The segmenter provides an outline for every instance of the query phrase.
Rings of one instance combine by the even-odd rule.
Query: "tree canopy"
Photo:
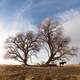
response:
[[[56,61],[61,60],[71,59],[71,57],[73,57],[77,55],[76,52],[77,54],[78,48],[74,46],[71,46],[70,44],[71,40],[70,37],[65,36],[63,32],[63,27],[58,21],[54,21],[50,18],[48,18],[46,19],[40,23],[37,27],[37,33],[33,33],[32,31],[28,31],[25,33],[17,33],[19,34],[15,35],[15,37],[11,36],[13,37],[8,37],[5,42],[5,47],[7,51],[6,52],[4,56],[4,58],[9,59],[9,58],[12,59],[16,60],[23,63],[23,64],[28,65],[27,62],[30,57],[30,60],[32,55],[38,56],[37,55],[36,53],[40,51],[40,49],[44,47],[48,54],[48,58],[49,57],[47,61],[46,60],[46,65],[49,65],[51,61],[52,61],[56,62],[54,61],[58,60]]]
[[[77,47],[71,46],[68,44],[71,42],[70,37],[65,36],[63,33],[63,28],[62,26],[59,22],[55,21],[54,21],[50,18],[48,18],[42,22],[38,25],[39,39],[47,52],[49,56],[49,58],[46,63],[48,65],[51,61],[62,60],[69,59],[74,56],[75,56],[78,49]]]
[[[7,51],[6,52],[4,56],[4,58],[9,59],[9,58],[12,59],[16,60],[23,63],[23,64],[27,65],[27,62],[30,57],[31,60],[31,56],[34,55],[36,56],[36,53],[39,52],[39,48],[40,50],[37,38],[37,35],[33,34],[33,32],[32,31],[28,31],[26,34],[22,33],[18,33],[14,38],[13,36],[6,39],[5,43],[5,47]]]

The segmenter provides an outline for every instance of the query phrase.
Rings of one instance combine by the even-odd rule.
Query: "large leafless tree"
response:
[[[26,34],[22,33],[18,33],[14,38],[13,36],[6,39],[5,43],[5,47],[7,51],[6,52],[4,56],[4,58],[9,59],[9,58],[12,59],[16,60],[23,63],[23,64],[28,65],[27,62],[30,57],[30,60],[32,55],[38,56],[36,55],[36,51],[37,53],[39,51],[39,47],[37,38],[39,37],[35,35],[37,34],[33,34],[33,32],[32,31],[28,31]]]
[[[52,61],[61,60],[69,59],[74,56],[75,56],[78,49],[78,48],[73,46],[69,46],[70,41],[71,42],[70,38],[63,35],[63,28],[62,26],[59,22],[55,21],[54,21],[50,18],[48,18],[42,22],[38,25],[39,37],[39,41],[40,39],[41,43],[44,47],[48,54],[49,58],[46,63],[46,65],[50,65],[48,64]]]

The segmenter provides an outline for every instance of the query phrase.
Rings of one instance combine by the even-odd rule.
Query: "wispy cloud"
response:
[[[70,9],[70,10],[62,13],[58,13],[60,14],[58,15],[60,19],[61,18],[63,21],[64,22],[71,21],[72,20],[79,19],[80,17],[80,10],[76,9]]]
[[[17,29],[19,26],[19,28],[23,28],[24,30],[24,26],[26,28],[27,26],[28,28],[32,26],[30,18],[29,20],[26,15],[26,19],[24,16],[23,18],[24,13],[29,11],[33,3],[32,0],[27,0],[29,1],[25,0],[27,1],[22,5],[24,6],[20,9],[21,10],[17,12],[14,18],[15,18],[13,22],[13,28]]]
[[[18,19],[25,11],[29,11],[29,10],[33,3],[32,0],[26,0],[26,1],[23,5],[23,6],[20,11],[19,10],[17,14],[16,15]]]

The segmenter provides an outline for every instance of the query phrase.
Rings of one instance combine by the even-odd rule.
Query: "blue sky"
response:
[[[80,33],[80,5],[80,0],[66,0],[68,1],[62,0],[0,0],[0,39],[1,37],[0,44],[1,44],[0,49],[1,50],[0,53],[1,57],[0,58],[0,63],[5,63],[6,61],[2,58],[4,51],[3,47],[4,43],[4,42],[6,38],[7,37],[11,35],[13,35],[18,32],[21,31],[26,31],[30,29],[34,29],[35,31],[35,26],[46,18],[49,17],[50,17],[54,20],[57,20],[61,22],[64,27],[65,34],[70,36],[72,40],[72,43],[70,44],[80,47],[80,37],[76,35],[79,35]],[[80,62],[79,56],[78,58],[76,58],[69,62],[70,63],[76,63]],[[12,63],[10,59],[9,61],[6,62],[8,63]],[[41,59],[45,58],[43,57],[45,56],[41,57]],[[78,56],[80,55],[79,53]]]

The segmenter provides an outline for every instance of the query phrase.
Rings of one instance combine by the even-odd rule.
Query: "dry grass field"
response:
[[[0,80],[80,80],[80,67],[78,64],[77,66],[73,65],[66,66],[60,67],[38,67],[30,66],[26,67],[22,65],[0,65]]]

